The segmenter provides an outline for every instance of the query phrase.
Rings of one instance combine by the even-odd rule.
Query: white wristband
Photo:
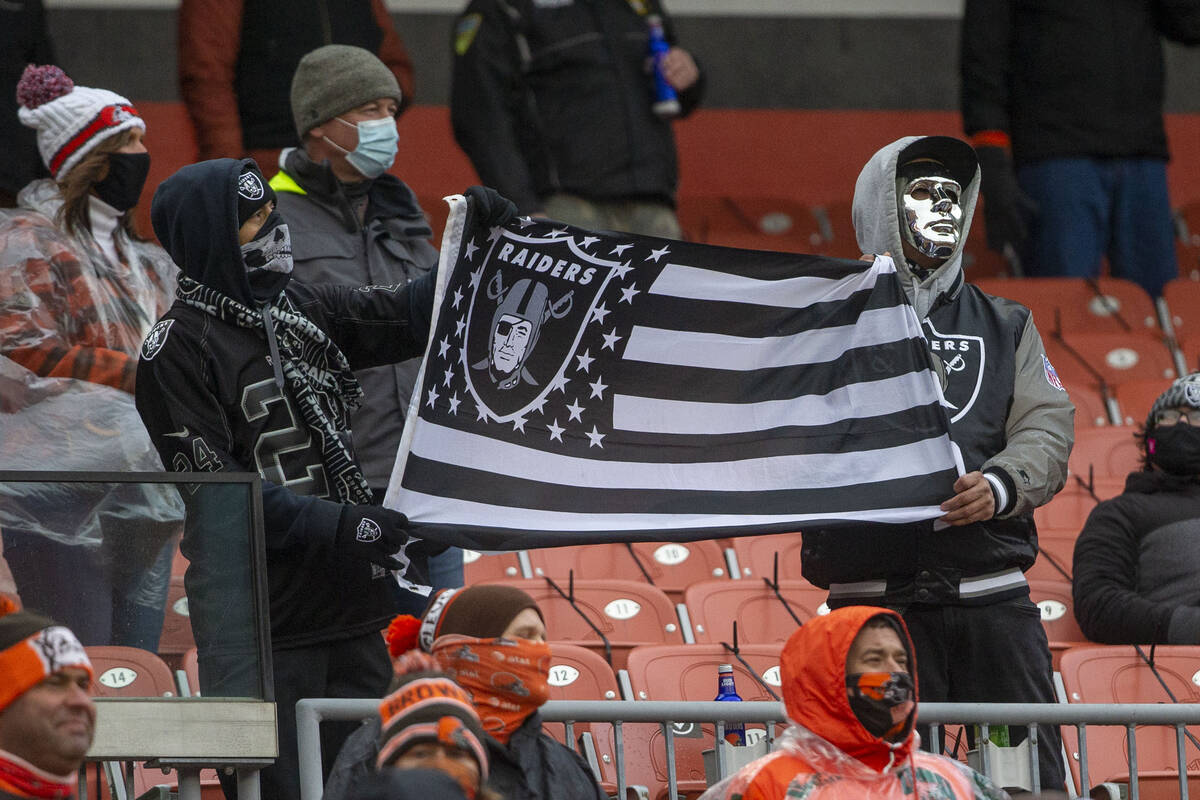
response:
[[[993,516],[1000,514],[1008,505],[1008,492],[1003,482],[995,473],[986,472],[982,474],[988,481],[992,488],[996,504]]]

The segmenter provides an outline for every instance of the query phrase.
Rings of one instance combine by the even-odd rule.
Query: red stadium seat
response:
[[[689,612],[696,643],[732,642],[732,623],[736,621],[738,628],[738,641],[748,643],[782,643],[799,627],[772,590],[758,577],[734,581],[709,581],[690,586],[683,597]],[[825,603],[828,592],[803,581],[779,580],[780,593],[801,622],[829,611]]]
[[[1172,378],[1176,376],[1174,361],[1170,351],[1161,336],[1145,332],[1124,333],[1110,332],[1066,332],[1055,348],[1069,351],[1072,359],[1052,358],[1055,368],[1065,382],[1096,385],[1098,376],[1111,386],[1128,381]]]
[[[669,701],[711,701],[717,692],[717,665],[728,663],[733,665],[738,693],[746,701],[778,699],[779,694],[779,660],[782,644],[740,646],[740,656],[749,664],[753,674],[722,646],[697,644],[681,646],[647,646],[635,648],[629,655],[628,673],[635,699]],[[626,724],[625,753],[635,774],[646,776],[651,798],[662,800],[667,796],[667,775],[665,738],[659,726]],[[701,724],[698,738],[693,727],[682,733],[677,730],[674,738],[679,792],[690,797],[701,793],[706,785],[701,751],[713,748],[714,726]],[[746,726],[747,739],[753,741],[765,734],[761,726]],[[773,697],[763,684],[778,696]]]
[[[1194,333],[1184,339],[1179,339],[1179,349],[1182,354],[1185,366],[1184,368],[1190,371],[1195,371],[1200,369],[1200,336]]]
[[[1112,423],[1105,397],[1101,389],[1091,385],[1087,382],[1079,383],[1074,383],[1063,381],[1069,396],[1076,409],[1075,420],[1076,429],[1105,426]],[[1055,365],[1062,360],[1064,356],[1057,358],[1053,355],[1048,356]]]
[[[537,602],[544,616],[549,639],[580,645],[603,653],[603,641],[592,625],[598,628],[610,645],[614,669],[622,668],[628,651],[637,645],[651,643],[683,643],[683,638],[674,606],[662,591],[644,582],[616,580],[574,580],[575,608],[544,579],[491,581],[520,588],[530,594]],[[564,592],[568,592],[568,580],[554,581]]]
[[[1081,278],[1036,278],[971,280],[984,292],[1018,301],[1032,310],[1040,332],[1046,337],[1053,331],[1103,333],[1160,332],[1153,302],[1137,284],[1119,278],[1101,277],[1094,284]]]
[[[1177,339],[1190,338],[1200,333],[1200,281],[1181,277],[1170,281],[1164,288],[1163,295]],[[1196,233],[1200,237],[1200,230]]]
[[[1113,388],[1120,411],[1122,423],[1127,426],[1135,426],[1143,424],[1156,398],[1171,385],[1171,378],[1156,379],[1124,382]]]
[[[800,532],[755,536],[740,537],[732,540],[732,547],[742,578],[774,578],[774,567],[778,553],[778,579],[803,580],[801,573],[801,560],[802,538]]]
[[[819,251],[822,240],[817,222],[809,208],[788,198],[768,197],[720,197],[681,197],[678,210],[681,223],[689,239],[710,244],[733,247],[791,252],[812,253]]]
[[[1065,486],[1050,502],[1034,510],[1034,518],[1039,529],[1068,529],[1077,531],[1081,530],[1091,510],[1099,500],[1109,499],[1121,493],[1124,488],[1124,478],[1096,478],[1090,490],[1078,480],[1076,476],[1069,475]],[[1083,475],[1077,477],[1086,483],[1087,477]]]
[[[577,579],[604,579],[611,578],[648,582],[662,590],[675,602],[681,601],[684,589],[693,583],[726,577],[727,567],[723,550],[714,540],[683,543],[621,543],[549,548],[528,551],[534,578],[550,576],[560,583],[566,581],[572,570]]]
[[[1058,669],[1062,653],[1069,648],[1088,641],[1079,628],[1074,615],[1071,582],[1062,580],[1040,580],[1030,579],[1030,598],[1040,609],[1042,622],[1052,654],[1054,668]]]
[[[1068,470],[1086,479],[1091,467],[1091,474],[1098,478],[1123,478],[1139,468],[1141,454],[1134,436],[1135,429],[1127,426],[1101,428],[1080,428],[1076,430],[1074,446],[1068,462]]]
[[[167,603],[165,610],[163,626],[159,643],[158,653],[172,666],[178,665],[186,652],[195,647],[190,621],[188,602],[182,575],[171,575]]]
[[[1094,646],[1069,648],[1061,657],[1060,671],[1069,703],[1166,703],[1172,701],[1153,672],[1131,646]],[[1180,798],[1175,733],[1171,727],[1141,726],[1136,731],[1137,770],[1141,797],[1147,800]],[[1088,784],[1094,786],[1106,781],[1125,783],[1129,780],[1129,761],[1126,746],[1127,733],[1125,728],[1089,726],[1087,730]],[[1160,646],[1154,649],[1155,669],[1180,703],[1200,703],[1200,689],[1194,680],[1200,667],[1200,646]],[[1063,726],[1064,739],[1076,785],[1081,781],[1078,738],[1074,726]],[[1200,771],[1188,768],[1189,795],[1200,793]],[[1196,755],[1193,746],[1185,742],[1185,760],[1194,765]],[[1193,735],[1200,735],[1200,725],[1188,728]],[[1142,650],[1149,656],[1149,647]]]
[[[175,696],[177,691],[173,674],[166,664],[155,654],[138,648],[117,646],[90,646],[85,648],[92,665],[96,679],[93,684],[95,697],[120,697],[139,698]]]
[[[467,586],[494,580],[517,579],[525,577],[522,573],[519,556],[516,552],[484,553],[463,549],[464,581]]]
[[[857,243],[857,239],[852,220],[852,205],[850,201],[839,201],[813,207],[812,212],[822,239],[820,253],[834,257],[851,259],[858,258],[862,253]]]
[[[1027,580],[1070,581],[1072,574],[1074,545],[1080,531],[1080,528],[1056,529],[1038,529],[1039,554],[1034,564],[1026,573]]]
[[[551,645],[552,660],[549,672],[550,700],[621,700],[618,682],[612,669],[602,657],[583,647],[554,641]],[[598,770],[602,786],[607,794],[614,795],[617,789],[615,758],[607,725],[576,723],[572,727],[572,745]],[[566,745],[566,726],[561,723],[545,723],[544,731]],[[592,750],[582,747],[578,743],[586,740],[590,741]]]

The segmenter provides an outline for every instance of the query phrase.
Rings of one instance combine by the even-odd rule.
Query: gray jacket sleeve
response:
[[[1044,346],[1030,314],[1016,352],[1016,372],[1012,403],[1006,425],[1007,446],[983,465],[983,472],[1001,470],[1008,477],[1016,496],[999,516],[1008,517],[1028,512],[1048,502],[1065,485],[1068,457],[1073,445],[1073,421],[1075,410],[1066,391],[1051,384]]]

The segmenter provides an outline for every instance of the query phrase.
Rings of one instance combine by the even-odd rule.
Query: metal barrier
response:
[[[1039,790],[1037,768],[1037,724],[1074,726],[1079,734],[1080,784],[1089,787],[1086,736],[1087,726],[1120,726],[1127,731],[1127,752],[1131,766],[1129,798],[1139,800],[1135,730],[1140,724],[1175,727],[1180,798],[1188,799],[1187,771],[1184,744],[1186,725],[1200,724],[1200,704],[1036,704],[922,703],[919,707],[919,722],[937,727],[947,724],[979,725],[985,738],[990,725],[1018,725],[1028,729],[1031,749],[1031,779],[1035,791]],[[554,701],[542,705],[541,714],[545,722],[580,723],[608,723],[614,725],[619,798],[625,798],[627,786],[622,739],[623,723],[657,723],[663,726],[667,755],[669,796],[676,797],[677,786],[671,723],[714,723],[718,740],[724,737],[724,723],[766,723],[768,740],[773,738],[772,723],[786,720],[781,702]],[[320,800],[323,790],[319,724],[323,721],[349,721],[369,718],[379,712],[377,700],[305,699],[296,704],[301,787],[301,800]],[[727,774],[723,750],[715,748],[719,775]],[[990,765],[984,760],[983,773],[988,774]]]

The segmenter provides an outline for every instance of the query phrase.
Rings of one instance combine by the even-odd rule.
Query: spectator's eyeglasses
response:
[[[1173,409],[1167,409],[1156,413],[1155,420],[1156,425],[1173,425],[1181,423],[1187,425],[1192,424],[1189,418],[1188,413]],[[1200,412],[1197,415],[1197,422],[1200,422]]]

